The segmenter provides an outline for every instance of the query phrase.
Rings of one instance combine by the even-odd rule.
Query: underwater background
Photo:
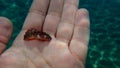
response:
[[[120,0],[80,0],[80,4],[79,8],[87,8],[89,10],[91,22],[91,29],[89,47],[86,63],[86,68],[120,68]],[[0,16],[4,16],[10,19],[13,23],[14,27],[14,31],[10,41],[8,45],[8,49],[10,47],[13,41],[17,35],[20,31],[27,14],[27,13],[32,2],[32,0],[0,0]]]

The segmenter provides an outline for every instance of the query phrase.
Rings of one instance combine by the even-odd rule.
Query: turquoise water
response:
[[[120,68],[120,0],[81,0],[79,8],[86,8],[88,9],[90,13],[91,23],[91,36],[90,40],[88,53],[86,63],[86,68]],[[32,2],[32,0],[0,0],[0,16],[4,16],[12,20],[14,27],[14,32],[10,41],[8,45],[8,49],[10,47],[13,41],[19,32],[22,26],[26,16],[29,8]]]

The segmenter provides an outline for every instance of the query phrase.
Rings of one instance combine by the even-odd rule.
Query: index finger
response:
[[[25,29],[36,28],[41,30],[42,26],[43,23],[47,12],[48,7],[50,0],[33,0],[33,2],[27,17],[24,24],[22,29],[25,30]]]

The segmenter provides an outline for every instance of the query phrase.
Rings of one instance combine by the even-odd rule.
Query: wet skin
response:
[[[6,45],[11,35],[13,28],[13,27],[10,21],[7,19],[3,17],[0,17],[0,61],[0,68],[85,68],[84,63],[85,65],[85,60],[87,52],[89,39],[89,20],[88,11],[85,9],[78,9],[77,7],[79,2],[77,1],[79,0],[50,0],[52,1],[46,0],[33,0],[33,3],[31,7],[27,17],[21,31],[13,43],[12,47],[6,51],[4,53],[3,51],[6,47]],[[52,39],[49,41],[41,41],[37,40],[25,41],[24,38],[25,32],[32,28],[34,28],[40,31],[42,30],[43,31],[48,34],[49,34]]]

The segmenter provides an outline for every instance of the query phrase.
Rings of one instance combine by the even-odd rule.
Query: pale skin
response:
[[[0,61],[0,68],[85,68],[85,65],[84,67],[87,52],[89,39],[89,20],[88,11],[85,9],[79,9],[77,8],[78,4],[78,0],[50,0],[52,1],[46,0],[33,0],[33,3],[31,7],[27,17],[25,21],[21,31],[13,43],[12,47],[6,51],[4,53],[3,51],[6,47],[6,45],[12,33],[13,27],[10,21],[7,19],[3,17],[0,17]],[[51,39],[53,40],[44,42],[36,40],[28,41],[23,40],[25,32],[31,28],[35,28],[39,30],[42,30],[47,33],[53,38]]]

